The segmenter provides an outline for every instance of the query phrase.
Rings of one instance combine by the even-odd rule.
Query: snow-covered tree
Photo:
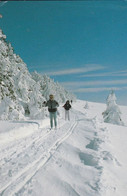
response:
[[[22,106],[23,105],[21,105],[16,102],[15,102],[10,98],[8,97],[10,96],[7,96],[1,101],[0,106],[0,119],[3,120],[15,120],[24,119],[24,110]]]
[[[75,98],[75,96],[65,90],[62,86],[55,82],[47,76],[46,75],[42,76],[36,72],[32,74],[29,72],[26,65],[20,57],[20,56],[15,54],[13,48],[10,43],[6,41],[6,35],[3,34],[2,30],[0,30],[0,119],[6,120],[11,119],[16,119],[16,120],[25,118],[26,115],[33,119],[43,118],[44,117],[44,113],[43,102],[49,98],[49,94],[54,94],[56,98],[59,102],[63,102],[70,97],[73,101]]]
[[[57,99],[58,102],[63,103],[67,100],[74,100],[72,101],[76,100],[76,97],[72,94],[66,90],[57,82],[53,82],[55,81],[53,80],[46,75],[41,75],[36,72],[34,72],[33,74],[32,72],[32,77],[35,81],[39,83],[41,88],[41,92],[42,94],[45,98],[47,100],[49,99],[49,95],[52,94],[54,95],[55,99]]]
[[[89,106],[87,101],[84,107],[85,109],[89,109]]]
[[[106,110],[102,113],[104,120],[104,122],[110,123],[114,124],[123,125],[123,123],[121,119],[121,112],[117,104],[116,103],[116,97],[114,92],[113,89],[107,98],[107,106]]]

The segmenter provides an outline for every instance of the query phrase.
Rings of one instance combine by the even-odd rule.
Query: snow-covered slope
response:
[[[127,188],[127,181],[126,177],[127,171],[127,157],[126,153],[127,145],[126,141],[127,137],[127,106],[122,106],[120,107],[122,114],[121,114],[124,126],[115,125],[107,123],[104,123],[102,113],[106,108],[106,104],[87,102],[88,109],[85,108],[86,102],[79,99],[77,102],[73,102],[71,112],[71,121],[64,121],[64,110],[61,104],[59,109],[60,115],[58,118],[58,129],[50,131],[49,128],[49,119],[47,118],[36,121],[22,121],[14,122],[10,121],[6,123],[2,121],[0,123],[1,127],[0,132],[0,196],[2,196],[49,196],[99,196],[126,196]]]
[[[59,84],[54,82],[52,79],[45,75],[41,75],[36,72],[32,74],[29,72],[26,65],[20,57],[20,56],[15,54],[11,44],[6,41],[6,37],[3,33],[1,29],[0,31],[0,119],[5,120],[12,120],[25,119],[26,116],[32,119],[37,119],[42,118],[44,117],[44,113],[43,102],[48,99],[50,94],[52,93],[54,94],[56,99],[61,103],[61,102],[65,102],[67,99],[71,100],[75,100],[75,96],[68,92]]]

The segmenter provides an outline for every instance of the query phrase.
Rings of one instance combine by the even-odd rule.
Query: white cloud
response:
[[[106,91],[115,90],[119,90],[121,89],[116,87],[112,88],[111,87],[109,88],[81,88],[73,90],[73,92],[76,92],[74,93],[79,92],[83,93],[86,92],[97,92]]]
[[[95,74],[97,73],[93,74],[89,74],[80,76],[78,77],[103,77],[106,76],[104,77],[108,76],[107,77],[112,76],[116,77],[114,76],[127,76],[127,70],[123,70],[125,71],[113,72],[99,73]]]
[[[5,4],[9,1],[3,1],[1,2],[0,0],[0,7],[4,6],[4,4]]]
[[[120,88],[116,87],[111,87],[107,88],[103,87],[105,88],[101,87],[103,88],[83,88],[75,89],[74,88],[73,93],[79,93],[77,92],[82,93],[84,93],[89,92],[87,93],[94,92],[101,92],[105,91],[118,90],[116,91],[123,90],[127,90],[127,87]]]
[[[103,86],[108,85],[116,85],[127,84],[127,80],[126,79],[124,80],[117,80],[103,81],[102,80],[98,81],[86,81],[80,82],[82,81],[74,82],[66,82],[60,83],[64,86],[69,87],[75,87],[73,88],[77,87],[86,86],[90,86],[105,85]]]
[[[88,64],[84,66],[85,67],[77,68],[68,69],[52,72],[46,72],[46,74],[51,76],[52,74],[52,76],[55,75],[65,75],[74,74],[83,73],[87,72],[94,71],[102,69],[104,69],[104,66],[99,65],[95,64],[90,64],[88,65]]]

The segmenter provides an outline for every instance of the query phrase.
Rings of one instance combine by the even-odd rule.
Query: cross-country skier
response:
[[[70,116],[69,111],[71,107],[69,100],[67,100],[63,107],[64,107],[65,111],[65,120],[70,120]]]
[[[57,101],[55,99],[54,101],[54,96],[52,94],[49,96],[49,100],[46,102],[44,102],[45,106],[48,106],[48,109],[50,117],[50,122],[51,130],[53,127],[53,120],[54,122],[55,127],[57,130],[57,108],[59,105]]]

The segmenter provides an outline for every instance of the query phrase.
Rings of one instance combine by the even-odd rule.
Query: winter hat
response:
[[[51,94],[48,96],[53,99],[55,97]]]

